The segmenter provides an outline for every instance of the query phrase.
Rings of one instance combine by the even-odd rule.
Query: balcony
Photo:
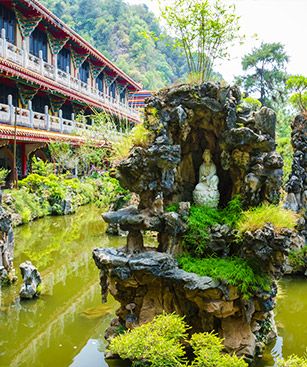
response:
[[[72,118],[72,120],[66,119],[62,117],[62,112],[59,113],[59,117],[53,116],[49,114],[47,105],[45,108],[45,113],[41,113],[33,111],[31,107],[31,102],[29,102],[29,109],[19,108],[15,108],[11,102],[12,99],[10,95],[8,98],[8,104],[4,104],[0,103],[0,122],[9,125],[14,125],[16,120],[16,125],[21,127],[25,127],[35,129],[48,131],[57,132],[65,134],[70,134],[81,135],[87,130],[91,130],[92,126],[87,124],[85,120],[81,121],[77,121]]]
[[[100,103],[104,104],[106,112],[110,109],[114,109],[118,112],[118,116],[122,114],[137,121],[140,120],[139,112],[131,107],[127,104],[123,103],[112,97],[100,91],[96,88],[91,87],[89,83],[85,83],[76,78],[72,77],[68,72],[65,72],[50,64],[44,61],[41,55],[37,57],[28,53],[25,49],[21,49],[6,41],[4,29],[2,30],[0,40],[0,56],[16,64],[54,81],[68,88],[73,92],[76,91],[85,95]]]

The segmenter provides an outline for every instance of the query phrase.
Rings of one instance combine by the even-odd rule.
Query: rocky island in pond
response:
[[[241,100],[240,91],[235,87],[222,87],[209,82],[199,86],[182,85],[160,91],[148,100],[145,112],[145,126],[150,132],[148,147],[135,147],[128,158],[118,166],[119,180],[124,187],[139,195],[140,201],[138,206],[132,206],[103,215],[106,222],[119,225],[122,230],[128,231],[127,246],[123,249],[94,249],[93,256],[100,273],[103,298],[110,292],[121,305],[107,333],[108,338],[114,336],[119,326],[128,329],[149,321],[162,312],[175,313],[185,317],[188,324],[192,326],[191,332],[213,331],[223,338],[226,350],[252,359],[275,334],[273,312],[277,289],[275,280],[283,274],[285,258],[290,248],[297,239],[297,235],[293,230],[281,228],[277,229],[268,223],[259,228],[239,232],[235,224],[236,200],[240,200],[240,204],[245,210],[265,204],[274,205],[279,204],[283,162],[281,156],[276,152],[275,133],[276,116],[272,110],[264,107],[256,113],[239,107]],[[153,231],[158,233],[158,249],[144,247],[143,231]],[[222,263],[221,270],[228,266],[243,274],[241,281],[234,281],[215,271]],[[192,220],[196,220],[197,227],[204,230],[199,242],[191,236]],[[203,222],[199,215],[215,217],[211,224]],[[251,275],[251,282],[247,283],[244,271]],[[224,220],[231,213],[232,217],[229,221]],[[217,262],[212,267],[212,256]],[[209,269],[207,275],[204,269],[205,265]]]

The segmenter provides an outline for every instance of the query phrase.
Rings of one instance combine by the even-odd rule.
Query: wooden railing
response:
[[[93,88],[89,83],[85,83],[69,74],[69,70],[63,71],[57,68],[57,64],[56,62],[52,65],[44,61],[41,50],[39,53],[39,57],[34,56],[28,52],[24,41],[22,50],[6,40],[5,31],[4,29],[1,30],[0,45],[0,56],[36,73],[53,80],[67,87],[73,91],[77,91],[102,103],[107,107],[114,109],[120,114],[124,114],[138,121],[141,119],[138,110],[131,107],[126,103],[121,102],[116,98],[111,97],[108,93],[103,93],[97,88]]]

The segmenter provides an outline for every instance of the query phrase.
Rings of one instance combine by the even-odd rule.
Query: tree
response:
[[[224,5],[220,0],[211,1],[207,0],[173,0],[171,5],[161,5],[161,14],[167,25],[171,34],[175,37],[176,42],[175,47],[185,50],[184,51],[190,73],[198,75],[201,82],[209,79],[211,75],[215,61],[218,59],[225,59],[228,55],[228,48],[238,37],[239,27],[238,22],[239,18],[234,12],[236,7]]]
[[[262,43],[259,48],[254,48],[251,53],[244,56],[242,60],[242,67],[246,74],[237,78],[236,82],[244,88],[246,92],[259,95],[259,100],[263,105],[270,106],[279,100],[282,99],[285,92],[285,84],[287,76],[286,70],[286,66],[289,59],[281,43]]]
[[[288,90],[292,93],[289,100],[292,105],[296,108],[302,113],[307,113],[307,77],[305,77],[301,75],[295,75],[289,77],[286,83],[287,87]]]

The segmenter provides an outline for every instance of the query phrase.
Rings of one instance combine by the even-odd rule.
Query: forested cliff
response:
[[[130,5],[121,0],[41,0],[43,4],[111,60],[136,80],[142,83],[144,88],[155,89],[160,88],[181,78],[186,74],[187,70],[185,58],[178,49],[174,49],[172,40],[168,35],[164,34],[155,16],[146,5]]]

